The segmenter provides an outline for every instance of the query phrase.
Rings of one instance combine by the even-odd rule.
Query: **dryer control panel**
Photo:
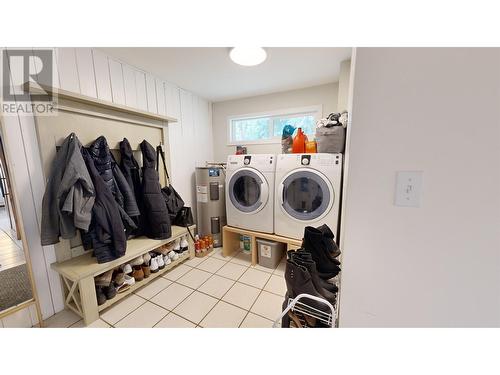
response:
[[[227,161],[227,167],[229,171],[232,171],[244,167],[249,167],[257,169],[263,172],[274,172],[276,163],[276,156],[272,154],[250,154],[246,155],[229,155]]]

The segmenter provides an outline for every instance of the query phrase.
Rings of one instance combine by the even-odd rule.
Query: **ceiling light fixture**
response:
[[[260,64],[266,60],[267,54],[264,48],[260,47],[235,47],[230,49],[229,55],[232,61],[239,65],[246,66],[255,66]]]

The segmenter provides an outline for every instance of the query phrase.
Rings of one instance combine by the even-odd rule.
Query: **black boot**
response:
[[[302,248],[303,248],[312,255],[312,258],[316,264],[316,267],[321,278],[328,279],[337,275],[341,270],[339,266],[340,262],[332,257],[328,250],[328,245],[321,231],[311,226],[307,226],[304,231],[304,238],[302,244]]]
[[[107,301],[106,297],[103,291],[102,292],[102,287],[98,286],[95,286],[96,291],[97,303],[99,306],[103,304]]]
[[[298,258],[299,259],[304,262],[310,262],[314,263],[315,274],[320,286],[325,289],[333,293],[338,293],[338,287],[334,284],[333,284],[325,280],[330,279],[336,275],[325,274],[319,273],[317,270],[316,265],[312,258],[311,254],[304,250],[300,248],[294,251],[292,250],[288,252],[288,258],[295,257],[294,259],[296,262]]]
[[[308,270],[315,288],[321,295],[333,305],[335,304],[336,298],[336,294],[335,294],[338,290],[337,285],[331,284],[320,278],[317,272],[315,262],[300,256],[300,252],[291,255],[292,260],[296,263],[303,266]]]
[[[103,292],[105,295],[107,300],[113,299],[116,296],[117,292],[113,282],[109,286],[105,287],[102,288]]]
[[[328,252],[330,253],[333,258],[337,258],[341,253],[334,239],[334,235],[333,233],[327,224],[324,224],[316,228],[323,234],[323,236],[325,241],[327,245]]]
[[[288,296],[292,299],[303,293],[315,296],[320,298],[325,299],[317,290],[314,285],[310,274],[307,268],[298,264],[291,259],[288,259],[286,263],[285,274],[285,278]],[[300,302],[306,303],[308,305],[313,308],[321,311],[327,314],[331,313],[331,310],[324,304],[312,299],[303,298]]]

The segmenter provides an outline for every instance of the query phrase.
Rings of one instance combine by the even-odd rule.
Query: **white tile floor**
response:
[[[279,316],[286,289],[284,278],[284,258],[275,270],[258,266],[250,267],[250,256],[240,252],[233,257],[223,257],[219,248],[206,258],[195,258],[183,263],[104,311],[100,319],[89,326],[93,328],[124,327],[195,328],[224,327],[259,328],[270,328],[274,320]],[[46,321],[46,327],[84,327],[83,323],[74,313],[64,310]]]

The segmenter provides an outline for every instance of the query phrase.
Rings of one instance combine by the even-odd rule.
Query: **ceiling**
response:
[[[351,48],[266,48],[268,55],[267,60],[260,65],[252,67],[239,66],[231,61],[228,54],[229,48],[216,48],[200,47],[198,48],[100,48],[107,53],[124,62],[151,73],[214,102],[314,86],[338,81],[340,62],[351,57]]]

